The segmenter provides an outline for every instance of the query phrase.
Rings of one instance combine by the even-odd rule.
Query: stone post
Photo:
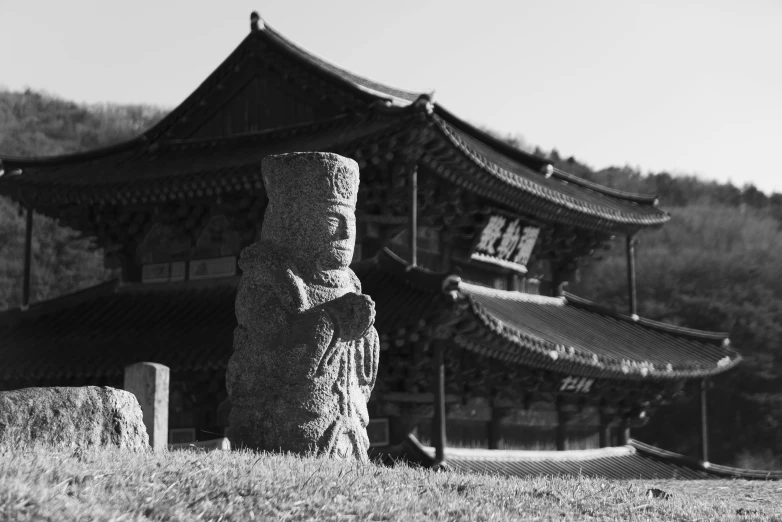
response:
[[[148,434],[151,447],[155,450],[165,449],[167,446],[168,426],[170,372],[168,367],[160,364],[147,362],[141,362],[125,367],[124,389],[134,394],[140,404],[143,415],[143,421]]]

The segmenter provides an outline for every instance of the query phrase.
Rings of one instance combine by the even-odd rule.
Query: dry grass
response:
[[[603,480],[546,478],[527,480],[431,471],[401,466],[390,468],[311,458],[243,452],[165,452],[138,455],[113,449],[78,451],[0,448],[0,520],[406,520],[782,520],[782,483],[733,481],[656,483],[643,481],[620,482]],[[654,486],[672,494],[670,499],[649,498],[645,492]]]

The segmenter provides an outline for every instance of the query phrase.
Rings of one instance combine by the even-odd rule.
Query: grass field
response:
[[[114,449],[75,451],[0,448],[0,520],[118,520],[405,520],[782,520],[782,482],[714,481],[635,481],[623,482],[589,479],[542,478],[531,480],[428,471],[400,465],[393,468],[300,457],[239,452],[209,452],[183,451],[142,454],[138,455]],[[652,487],[669,493],[671,498],[652,498],[646,493]]]

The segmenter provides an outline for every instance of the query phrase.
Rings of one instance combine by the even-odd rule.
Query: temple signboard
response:
[[[483,229],[473,249],[471,258],[480,261],[491,263],[525,273],[527,264],[538,237],[540,231],[539,227],[523,226],[520,220],[505,217],[497,214],[493,214]]]

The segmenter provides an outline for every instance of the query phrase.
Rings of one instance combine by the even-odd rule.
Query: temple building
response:
[[[291,42],[253,13],[250,33],[201,85],[158,124],[133,140],[100,150],[47,158],[1,158],[0,193],[23,205],[28,217],[23,306],[0,314],[0,389],[58,385],[103,385],[121,387],[124,367],[140,360],[165,364],[171,371],[169,442],[212,439],[226,433],[228,413],[224,377],[233,342],[239,252],[258,238],[267,202],[260,166],[265,155],[299,151],[334,152],[358,161],[361,177],[357,211],[358,236],[353,268],[376,305],[381,347],[379,378],[369,404],[372,449],[401,448],[413,459],[452,462],[456,468],[478,470],[477,462],[493,462],[494,469],[544,469],[519,465],[529,450],[578,455],[594,463],[595,475],[629,475],[672,476],[707,474],[706,434],[701,462],[690,463],[631,440],[630,430],[679,393],[700,389],[703,381],[734,367],[741,360],[725,334],[692,330],[637,317],[635,306],[633,241],[637,233],[664,225],[669,218],[654,196],[631,194],[594,184],[551,166],[548,160],[519,150],[470,125],[435,101],[433,93],[406,91],[371,81],[327,62]],[[119,279],[45,302],[29,303],[32,212],[38,212],[91,237],[104,249],[106,266],[119,270]],[[627,249],[629,310],[618,312],[565,292],[565,286],[586,259],[620,241]]]

